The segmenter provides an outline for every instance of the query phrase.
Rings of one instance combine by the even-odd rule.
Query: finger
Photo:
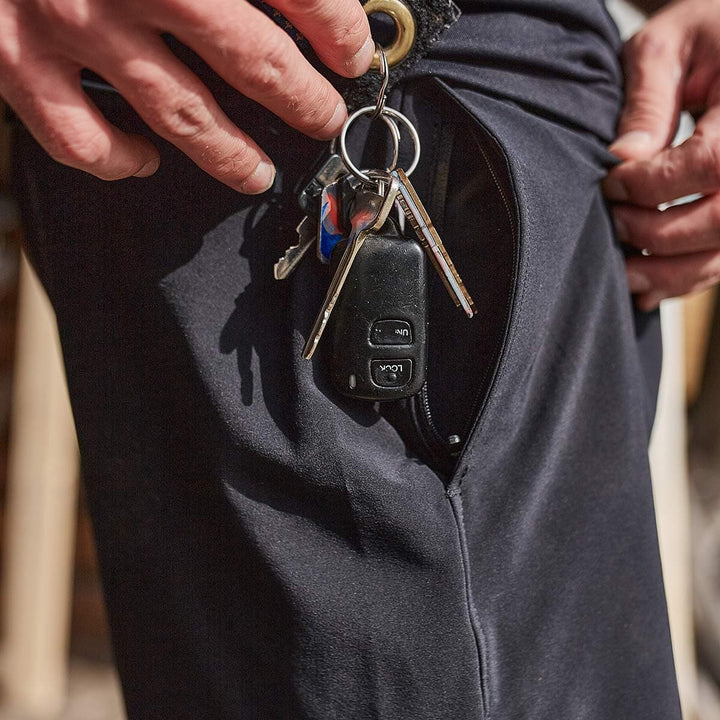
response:
[[[713,103],[711,96],[718,91],[717,79],[720,68],[718,61],[720,57],[720,33],[712,29],[712,25],[717,22],[718,5],[714,11],[707,3],[706,8],[710,13],[711,24],[701,21],[696,21],[696,27],[702,28],[695,34],[692,53],[692,59],[683,88],[683,104],[686,109],[692,110],[700,108]]]
[[[699,121],[694,134],[679,146],[664,150],[648,160],[630,160],[613,168],[603,182],[603,189],[607,197],[612,200],[631,203],[646,207],[654,207],[664,202],[669,202],[695,193],[710,194],[720,189],[720,104],[706,111]]]
[[[716,82],[718,74],[718,64],[717,59],[720,55],[720,46],[713,57],[701,58],[695,58],[684,84],[682,102],[683,108],[695,116],[699,116],[708,104],[712,104],[709,100]]]
[[[648,158],[669,144],[675,132],[681,104],[681,83],[688,60],[683,41],[683,34],[672,24],[663,19],[651,22],[628,41],[623,52],[623,57],[626,79],[626,97],[618,128],[619,138],[610,146],[609,150],[622,159],[637,159]]]
[[[366,13],[359,0],[274,0],[271,4],[290,20],[293,24],[311,43],[318,56],[329,68],[346,77],[355,77],[363,74],[369,69],[375,50],[375,44],[372,38]]]
[[[638,296],[637,304],[640,309],[648,310],[658,305],[661,299],[678,296],[700,291],[717,283],[720,278],[720,251],[708,251],[672,257],[633,257],[628,259],[626,267],[629,290]]]
[[[125,133],[109,123],[80,88],[79,68],[60,60],[39,63],[35,60],[13,73],[14,83],[3,82],[2,93],[31,133],[52,158],[61,163],[87,172],[106,180],[115,180],[132,176],[143,177],[153,174],[159,165],[158,151],[146,138]]]
[[[201,168],[217,179],[240,192],[248,194],[255,194],[266,191],[273,183],[275,172],[272,162],[251,138],[233,124],[219,107],[210,92],[194,73],[174,56],[157,36],[136,34],[122,37],[122,57],[114,56],[112,49],[109,56],[97,58],[95,70],[112,83],[156,133],[176,146]]]
[[[230,84],[246,96],[260,103],[293,127],[318,139],[326,140],[338,135],[347,117],[346,105],[334,87],[311,66],[288,35],[263,13],[244,2],[233,0],[208,0],[203,3],[196,3],[183,14],[167,15],[165,28],[200,55]]]
[[[720,193],[687,204],[675,206],[663,211],[636,207],[629,205],[618,205],[612,210],[618,237],[621,241],[641,249],[650,251],[653,255],[670,256],[709,250],[720,249]]]

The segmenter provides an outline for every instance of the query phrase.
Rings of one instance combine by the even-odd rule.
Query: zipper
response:
[[[433,419],[427,396],[427,381],[418,393],[410,398],[407,406],[412,423],[414,437],[418,443],[424,461],[438,473],[446,483],[450,480],[456,460],[450,456],[447,445],[444,441]]]
[[[433,417],[428,390],[427,380],[417,395],[412,398],[413,418],[417,432],[423,445],[438,467],[450,478],[464,453],[468,441],[477,426],[490,389],[482,381],[473,399],[469,416],[465,422],[460,435],[453,434],[446,438],[441,433]],[[431,205],[431,217],[443,217],[451,159],[455,137],[455,127],[453,123],[441,123],[437,139],[438,150],[435,159],[433,175],[436,181],[433,185],[430,201]],[[502,199],[513,234],[513,243],[517,245],[514,217],[506,192],[496,173],[485,149],[479,140],[477,145],[485,163],[486,171]],[[459,103],[449,90],[445,88],[443,83],[436,79],[435,83],[441,93],[454,103]],[[486,370],[494,375],[497,368]]]
[[[487,387],[483,390],[483,384],[475,394],[469,419],[464,430],[464,440],[459,446],[456,456],[457,462],[455,467],[459,467],[467,449],[467,442],[474,433],[480,423],[488,397],[498,371],[502,350],[500,350],[493,367],[486,369],[486,373],[491,373],[491,379]],[[517,281],[518,245],[517,229],[515,224],[516,218],[513,213],[505,189],[499,180],[484,147],[479,143],[479,149],[491,178],[499,193],[506,211],[512,232],[514,249],[513,274],[515,278],[514,285]],[[505,329],[500,343],[502,348],[506,343],[510,319],[511,308],[514,301],[515,287],[508,299],[508,308]],[[505,158],[505,151],[501,149]]]
[[[442,446],[443,440],[432,417],[432,414],[430,409],[427,382],[422,385],[422,387],[419,394],[420,398],[421,407],[427,422],[427,426],[435,441]]]
[[[453,123],[447,123],[442,121],[436,131],[433,145],[436,149],[433,160],[432,182],[429,197],[429,213],[431,217],[443,217],[449,181],[451,160],[455,142],[455,127]],[[433,417],[430,404],[427,380],[413,400],[414,410],[417,431],[425,447],[434,459],[437,466],[450,476],[456,459],[452,455],[446,439],[441,434]],[[438,293],[437,286],[432,286],[433,292],[430,299],[430,305]]]

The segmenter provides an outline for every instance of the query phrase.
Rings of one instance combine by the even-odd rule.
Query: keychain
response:
[[[339,137],[339,152],[333,140],[328,157],[297,197],[305,216],[298,227],[298,243],[290,247],[275,266],[275,278],[286,279],[313,245],[320,261],[330,263],[331,283],[302,353],[304,358],[311,359],[327,327],[331,326],[330,376],[338,391],[349,396],[373,401],[406,398],[418,392],[426,378],[428,303],[426,256],[431,260],[455,304],[471,318],[477,310],[409,178],[420,160],[420,141],[416,128],[405,115],[385,105],[390,70],[383,49],[377,46],[383,80],[376,105],[361,108],[350,115]],[[390,165],[384,169],[364,170],[357,167],[349,156],[346,142],[349,129],[362,116],[383,120],[391,135],[393,151]],[[414,158],[406,170],[397,167],[402,126],[414,143]],[[406,218],[416,237],[405,236],[398,222]],[[391,216],[397,207],[397,221]]]

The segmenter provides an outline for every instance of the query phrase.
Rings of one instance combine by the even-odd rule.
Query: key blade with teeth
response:
[[[473,301],[466,288],[435,228],[433,223],[404,171],[399,168],[390,174],[399,181],[399,191],[397,197],[398,202],[437,271],[456,306],[462,307],[468,317],[472,318],[477,311]]]
[[[299,242],[286,250],[282,258],[277,261],[274,266],[274,276],[276,280],[285,280],[295,269],[310,248],[315,244],[316,238],[316,223],[311,217],[305,216],[298,226],[297,231],[299,238]]]
[[[398,193],[400,183],[397,177],[390,176],[384,195],[360,189],[356,198],[357,202],[350,219],[351,227],[348,243],[331,282],[319,313],[302,353],[303,359],[309,359],[313,356],[356,257],[369,233],[379,231],[388,219]]]

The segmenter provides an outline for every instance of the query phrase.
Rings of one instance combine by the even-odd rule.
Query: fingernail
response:
[[[613,219],[617,237],[621,242],[627,242],[629,235],[628,228],[626,223],[618,212],[613,212]]]
[[[649,291],[651,287],[651,280],[643,273],[634,269],[627,269],[626,273],[628,285],[630,292],[634,294],[643,293]]]
[[[143,165],[141,169],[137,171],[134,175],[134,177],[144,178],[150,176],[156,172],[159,167],[160,163],[160,157],[155,157],[150,161]]]
[[[629,196],[626,188],[623,182],[617,177],[611,173],[602,181],[602,186],[604,194],[608,199],[623,202],[628,200]]]
[[[649,132],[640,130],[634,130],[626,133],[620,136],[614,143],[609,146],[608,150],[622,159],[627,159],[648,150],[652,145],[652,136]]]
[[[356,77],[365,73],[369,68],[375,52],[375,43],[369,34],[363,46],[345,63],[348,76],[352,77]]]
[[[340,101],[337,105],[331,118],[319,131],[312,134],[316,139],[325,140],[336,137],[340,134],[342,128],[347,118],[347,109],[344,102]]]
[[[262,193],[266,191],[273,185],[275,177],[275,168],[272,163],[261,160],[254,172],[247,178],[242,183],[239,187],[240,192],[246,194],[253,195]]]

